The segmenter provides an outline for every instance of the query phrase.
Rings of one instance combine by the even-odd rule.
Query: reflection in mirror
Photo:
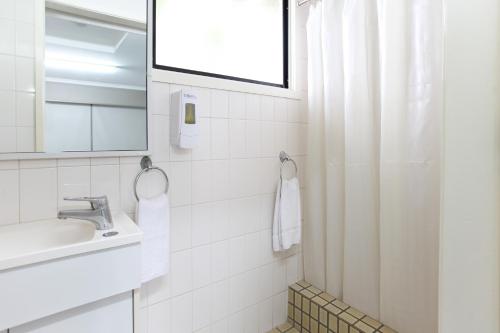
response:
[[[130,150],[147,150],[146,73],[146,26],[133,21],[66,5],[48,6],[46,10],[45,23],[45,106],[43,110],[43,125],[37,123],[37,147],[46,152]]]

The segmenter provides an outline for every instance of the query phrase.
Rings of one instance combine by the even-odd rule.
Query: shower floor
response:
[[[274,329],[267,333],[298,333],[300,332],[289,323],[288,322],[286,323],[281,325]]]

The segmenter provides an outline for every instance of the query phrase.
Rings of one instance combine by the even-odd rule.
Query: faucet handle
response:
[[[100,196],[98,197],[77,197],[71,198],[67,197],[63,199],[66,201],[81,202],[89,202],[94,209],[102,208],[107,207],[109,208],[107,196]]]

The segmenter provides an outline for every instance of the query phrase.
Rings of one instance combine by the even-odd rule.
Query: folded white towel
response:
[[[301,243],[301,212],[300,187],[298,179],[295,177],[291,179],[284,179],[280,178],[277,189],[273,225],[273,235],[272,239],[274,251],[283,251],[289,249],[292,245]]]
[[[141,279],[143,283],[164,275],[168,272],[170,255],[169,257],[170,246],[169,248],[170,238],[170,220],[169,203],[167,195],[163,194],[159,196],[151,199],[140,199],[137,208],[137,218],[138,224],[144,235],[142,245],[142,270]]]

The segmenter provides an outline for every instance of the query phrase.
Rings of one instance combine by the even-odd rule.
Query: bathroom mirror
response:
[[[47,0],[43,1],[25,1],[27,15],[14,14],[15,30],[12,37],[15,41],[11,57],[0,56],[0,72],[12,63],[12,86],[0,84],[0,100],[4,100],[0,113],[0,153],[38,153],[35,155],[62,155],[111,152],[143,152],[148,150],[147,75],[147,0],[107,1],[85,0]]]

